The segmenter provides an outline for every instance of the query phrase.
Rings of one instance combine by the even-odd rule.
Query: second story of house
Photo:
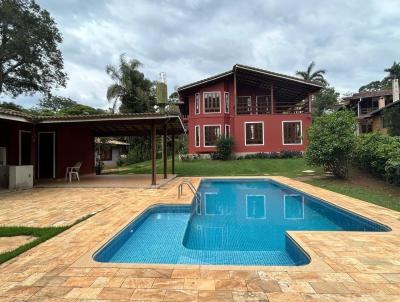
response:
[[[178,88],[179,95],[182,102],[181,111],[189,133],[189,153],[206,153],[214,151],[216,137],[223,135],[235,137],[235,153],[271,152],[294,148],[301,151],[305,149],[306,142],[304,136],[306,129],[311,122],[311,103],[312,95],[321,89],[321,85],[294,77],[280,74],[260,69],[237,64],[233,66],[232,70]],[[284,144],[284,137],[287,131],[287,137],[298,132],[296,142]],[[285,132],[285,128],[290,129]],[[301,139],[301,144],[297,142]]]

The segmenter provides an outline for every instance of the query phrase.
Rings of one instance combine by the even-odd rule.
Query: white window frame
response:
[[[200,125],[196,125],[195,128],[195,147],[200,147],[201,145],[201,138]],[[198,141],[198,145],[197,142],[196,136],[197,134],[197,128],[198,130],[198,134],[199,138]]]
[[[222,108],[220,107],[222,107],[221,92],[219,91],[205,91],[207,92],[203,92],[203,114],[217,114],[221,113]],[[205,103],[205,94],[213,94],[211,93],[215,93],[219,95],[219,103],[220,101],[219,108],[219,112],[206,112]]]
[[[304,196],[303,196],[299,194],[285,194],[284,197],[284,220],[304,220],[305,215],[304,214],[304,208],[305,208],[304,204],[305,200]],[[288,197],[292,197],[295,196],[299,196],[303,199],[301,200],[302,210],[302,217],[287,218],[286,215],[286,198]]]
[[[264,134],[265,136],[264,122],[262,121],[252,121],[250,122],[245,122],[244,125],[244,130],[245,146],[264,146],[265,141]],[[247,124],[262,124],[262,144],[247,144]]]
[[[200,106],[201,102],[200,97],[200,93],[195,93],[195,115],[196,115],[200,114],[201,110]],[[198,107],[198,111],[197,109]]]
[[[224,133],[224,137],[226,138],[231,136],[230,125],[229,124],[225,124]],[[226,131],[228,128],[229,136],[227,136],[227,131]]]
[[[287,121],[282,121],[282,145],[303,145],[303,128],[302,121],[300,120],[285,120]],[[300,143],[285,143],[284,136],[284,124],[286,123],[300,123]]]
[[[266,196],[264,195],[260,195],[246,194],[246,219],[266,219]],[[251,197],[249,196],[254,197],[263,197],[264,207],[264,215],[261,217],[252,217],[248,216],[248,197]]]
[[[221,124],[211,124],[207,125],[203,125],[203,146],[207,148],[212,147],[216,147],[216,145],[208,146],[207,147],[205,141],[206,135],[206,133],[205,128],[211,126],[219,127],[219,136],[221,136]]]
[[[257,116],[259,114],[257,110],[258,106],[258,98],[265,97],[267,100],[267,107],[269,107],[270,103],[270,96],[265,94],[266,95],[257,95],[256,98],[256,102],[255,106]],[[265,115],[264,113],[263,115]]]
[[[241,96],[237,96],[237,102],[239,101],[239,98],[249,98],[247,102],[247,105],[249,109],[250,107],[250,110],[247,115],[251,115],[253,114],[252,111],[252,96],[250,95],[251,96],[239,95]],[[237,112],[237,104],[236,105],[236,114]],[[243,115],[245,114],[241,114],[239,115]]]
[[[22,133],[31,133],[31,131],[25,130],[19,130],[19,158],[18,165],[21,165],[22,159]]]
[[[207,196],[212,195],[218,195],[218,193],[216,192],[205,192],[204,195],[204,214],[208,216],[219,216],[224,215],[224,210],[222,207],[222,212],[221,214],[215,213],[216,214],[211,213],[207,213]]]
[[[228,114],[229,112],[229,108],[230,102],[229,98],[230,96],[229,92],[224,92],[224,113]]]

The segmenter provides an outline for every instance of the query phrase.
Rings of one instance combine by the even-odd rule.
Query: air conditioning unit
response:
[[[23,166],[9,166],[9,189],[12,190],[24,189],[28,189],[33,187],[33,166],[31,165],[25,165]]]

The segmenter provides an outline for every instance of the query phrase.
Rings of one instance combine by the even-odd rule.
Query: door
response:
[[[32,164],[31,159],[31,132],[27,131],[20,131],[20,146],[19,161],[19,165],[30,165]]]
[[[39,132],[38,141],[38,177],[43,179],[48,178],[55,178],[55,132]]]

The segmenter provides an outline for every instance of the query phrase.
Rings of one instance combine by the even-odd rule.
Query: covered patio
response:
[[[2,154],[0,165],[4,168],[2,173],[6,174],[7,170],[20,171],[14,167],[23,168],[24,175],[17,175],[17,179],[30,176],[30,181],[22,181],[22,183],[32,183],[32,178],[35,186],[62,187],[158,187],[174,177],[175,173],[175,136],[185,133],[185,129],[179,116],[155,113],[108,114],[71,116],[36,116],[5,109],[0,109],[0,147]],[[128,175],[124,176],[112,175],[94,175],[95,165],[95,137],[121,137],[129,136],[148,137],[151,142],[150,156],[152,164],[152,173],[148,175]],[[80,170],[81,182],[65,183],[66,168],[79,162],[83,162]],[[158,176],[156,167],[158,137],[162,137],[162,170]],[[171,175],[168,174],[168,166],[167,141],[171,142]],[[3,187],[8,177],[3,177]]]

